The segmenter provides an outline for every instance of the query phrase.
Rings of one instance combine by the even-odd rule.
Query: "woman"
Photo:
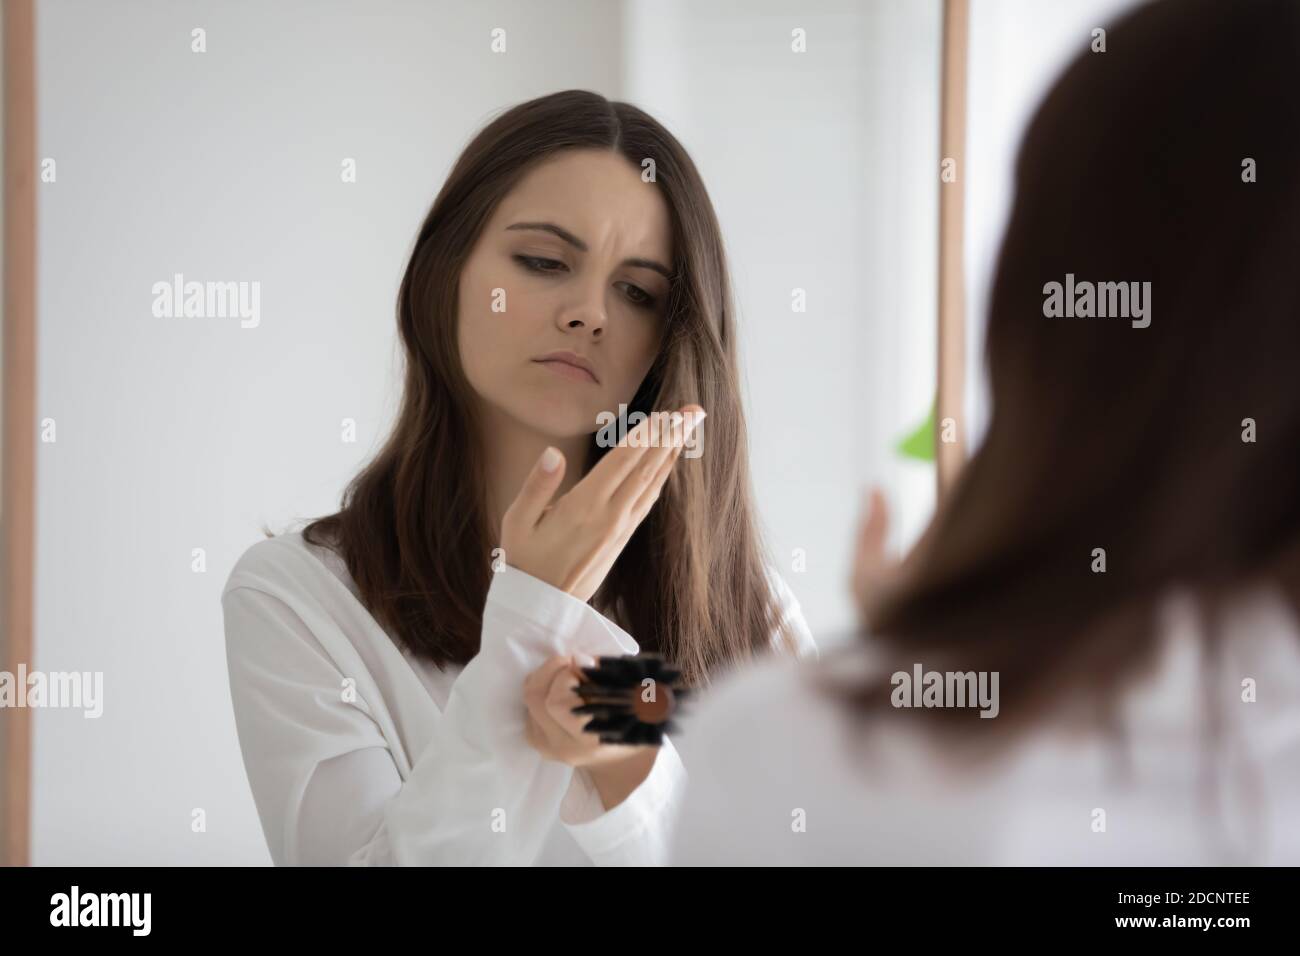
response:
[[[233,570],[223,595],[232,697],[246,767],[273,859],[279,864],[659,863],[685,774],[671,740],[658,749],[602,744],[573,713],[578,666],[599,655],[654,651],[676,663],[691,686],[769,649],[813,650],[794,597],[763,563],[751,505],[732,313],[719,225],[694,164],[673,136],[641,110],[588,92],[567,91],[520,104],[487,125],[461,155],[421,228],[399,293],[398,322],[407,362],[403,404],[390,440],[348,488],[340,512],[249,548]],[[622,410],[621,426],[649,413],[628,435],[606,426]]]
[[[1282,0],[1243,4],[1182,0],[1143,7],[1109,29],[1108,53],[1082,53],[1047,96],[1028,128],[1018,160],[1016,197],[996,274],[986,343],[993,402],[990,430],[918,546],[894,574],[881,567],[879,514],[865,525],[857,573],[871,639],[810,669],[772,665],[722,684],[692,717],[693,771],[672,855],[676,863],[1141,864],[1300,863],[1300,400],[1294,369],[1300,350],[1300,290],[1293,261],[1300,244],[1300,104],[1300,8]],[[1063,282],[1131,282],[1128,315],[1066,317],[1049,306]],[[1149,291],[1140,316],[1131,296]]]

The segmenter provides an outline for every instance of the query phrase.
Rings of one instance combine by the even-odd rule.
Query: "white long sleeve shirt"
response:
[[[692,773],[671,843],[671,865],[1300,865],[1300,632],[1287,604],[1266,590],[1239,601],[1225,621],[1227,632],[1218,661],[1206,657],[1201,640],[1202,622],[1184,595],[1175,594],[1165,603],[1160,657],[1122,697],[1114,736],[1080,732],[1066,718],[1047,721],[996,759],[962,767],[921,730],[892,718],[867,741],[842,710],[808,682],[809,668],[787,661],[771,661],[718,682],[686,719],[683,734],[692,740]],[[874,669],[869,643],[836,660],[836,671],[861,676]],[[1217,744],[1211,731],[1216,712],[1222,729]],[[891,674],[875,674],[888,689]]]
[[[637,653],[636,640],[585,603],[513,567],[494,574],[485,605],[480,652],[465,666],[440,669],[403,651],[366,610],[341,558],[293,533],[258,542],[242,554],[222,594],[232,703],[245,766],[273,861],[279,865],[653,865],[665,862],[669,836],[687,776],[674,742],[666,738],[647,777],[624,801],[607,811],[587,771],[542,758],[525,740],[524,678],[552,655],[583,653],[593,656]],[[799,656],[817,655],[797,602],[779,577],[773,574],[785,617],[800,640]]]

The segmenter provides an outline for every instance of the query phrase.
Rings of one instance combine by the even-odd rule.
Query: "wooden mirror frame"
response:
[[[3,0],[3,76],[4,222],[3,245],[3,411],[0,480],[0,670],[15,674],[18,662],[32,663],[36,408],[35,288],[36,284],[36,181],[34,25],[33,0]],[[30,709],[8,708],[0,711],[0,865],[27,866],[30,852],[31,738]]]
[[[964,412],[966,369],[966,305],[964,270],[964,211],[966,168],[965,160],[969,15],[969,0],[944,0],[941,59],[940,152],[943,161],[954,160],[956,176],[952,182],[940,182],[940,200],[938,290],[938,380],[935,422],[936,506],[947,497],[965,460],[967,427]],[[942,441],[944,419],[955,422],[955,441],[948,443]]]

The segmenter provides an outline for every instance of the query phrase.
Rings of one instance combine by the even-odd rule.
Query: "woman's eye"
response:
[[[556,274],[563,271],[567,271],[567,266],[562,262],[546,258],[517,254],[512,257],[530,272],[545,274]],[[630,302],[636,306],[651,309],[656,306],[657,300],[644,290],[630,283],[621,283],[625,290],[625,294]]]
[[[558,261],[545,258],[522,255],[517,255],[513,258],[531,271],[542,273],[551,273],[560,271],[565,268],[564,263]]]
[[[629,283],[623,283],[626,287],[629,300],[636,305],[651,308],[654,306],[656,301],[654,297],[638,287]]]

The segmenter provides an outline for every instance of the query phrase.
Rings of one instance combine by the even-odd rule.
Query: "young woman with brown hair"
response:
[[[250,547],[232,573],[223,595],[233,702],[246,766],[273,858],[284,863],[598,863],[659,861],[685,772],[670,740],[659,749],[601,744],[572,713],[576,665],[595,655],[654,650],[676,663],[691,686],[773,647],[799,654],[814,649],[795,600],[763,560],[751,499],[734,323],[721,235],[707,192],[688,154],[668,131],[641,110],[583,91],[567,91],[518,105],[489,124],[462,153],[421,228],[399,294],[398,323],[407,363],[403,403],[390,440],[349,486],[340,512]],[[650,417],[613,449],[599,424],[619,409]]]

